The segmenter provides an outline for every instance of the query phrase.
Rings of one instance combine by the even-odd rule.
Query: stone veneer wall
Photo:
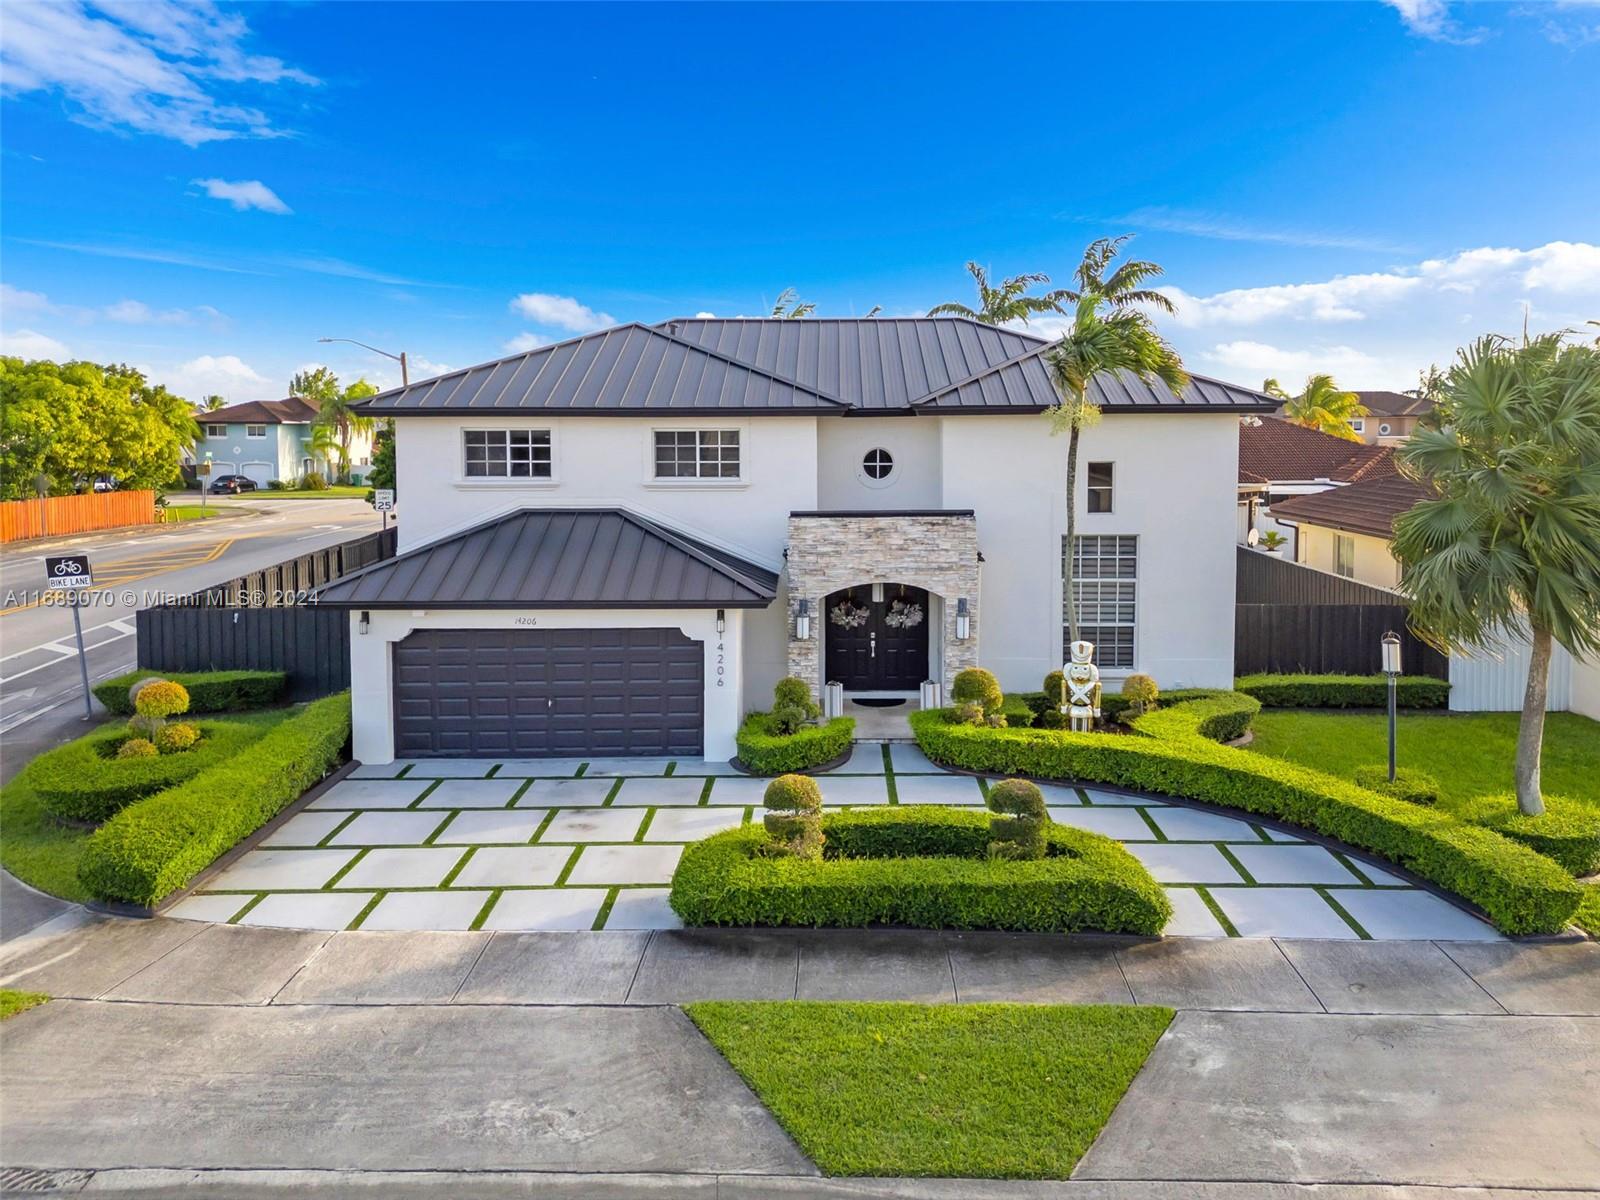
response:
[[[921,515],[792,515],[789,522],[788,572],[788,672],[807,681],[820,694],[823,664],[822,643],[826,597],[841,589],[878,583],[900,583],[924,589],[943,600],[943,651],[940,676],[947,692],[957,671],[977,665],[980,622],[979,559],[975,516],[970,511]],[[803,641],[794,638],[795,620],[801,598],[810,600],[811,636]],[[957,599],[968,599],[969,637],[958,641],[955,636]]]

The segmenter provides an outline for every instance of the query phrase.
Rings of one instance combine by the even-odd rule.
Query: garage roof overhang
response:
[[[549,609],[764,608],[775,599],[779,574],[623,508],[607,509],[524,509],[415,549],[334,582],[317,592],[316,603],[330,606],[369,609]]]

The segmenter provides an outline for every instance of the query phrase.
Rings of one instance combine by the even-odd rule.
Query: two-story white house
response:
[[[1057,402],[1038,337],[959,319],[694,320],[621,326],[386,392],[365,403],[369,415],[394,419],[403,515],[399,556],[326,588],[322,602],[350,608],[356,757],[651,755],[728,759],[742,715],[770,705],[772,685],[784,674],[843,685],[848,695],[915,695],[924,679],[945,685],[966,665],[990,667],[1008,690],[1033,690],[1063,660],[1066,438],[1051,435],[1044,411]],[[1197,376],[1181,394],[1119,376],[1095,389],[1105,419],[1083,435],[1076,501],[1080,515],[1076,594],[1082,629],[1110,686],[1136,670],[1165,686],[1230,686],[1233,665],[1235,496],[1240,415],[1274,408],[1260,393]]]

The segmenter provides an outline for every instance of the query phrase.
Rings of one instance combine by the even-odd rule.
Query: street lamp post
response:
[[[353,339],[321,337],[317,339],[319,343],[330,343],[339,342],[353,344],[385,357],[398,362],[402,373],[402,385],[406,387],[409,383],[407,357],[405,351],[395,354],[384,351]]]
[[[1397,681],[1401,671],[1400,639],[1396,633],[1390,631],[1385,633],[1381,642],[1382,670],[1387,678],[1388,735],[1388,779],[1392,784],[1396,778],[1396,730],[1397,708]]]

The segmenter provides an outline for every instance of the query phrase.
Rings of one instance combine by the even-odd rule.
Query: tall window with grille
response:
[[[1076,604],[1080,638],[1095,644],[1095,663],[1103,670],[1134,670],[1138,574],[1138,539],[1136,535],[1079,535],[1073,566],[1073,594]],[[1067,655],[1070,632],[1065,606],[1063,610],[1063,661]],[[1063,544],[1063,566],[1067,549]]]

